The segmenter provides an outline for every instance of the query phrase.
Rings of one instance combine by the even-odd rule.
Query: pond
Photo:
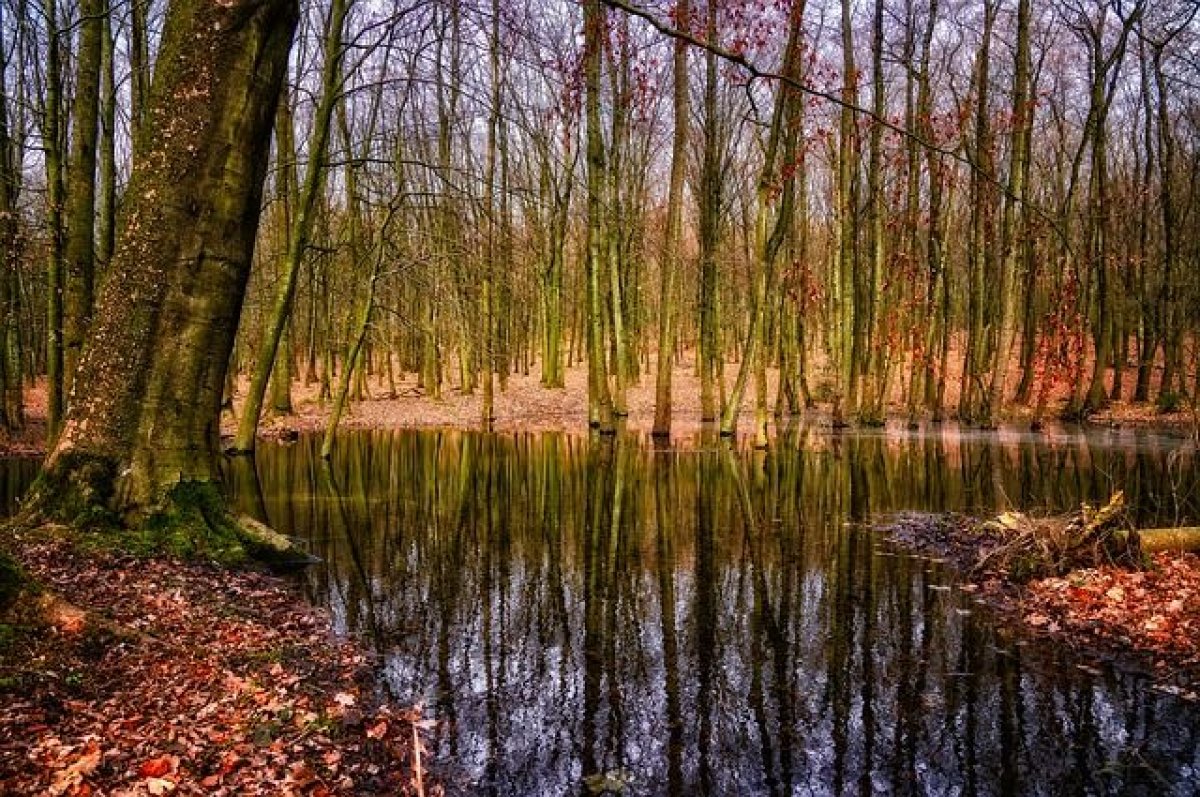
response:
[[[423,702],[431,718],[433,751],[451,793],[526,795],[621,794],[1193,794],[1200,791],[1200,713],[1197,706],[1156,691],[1137,673],[1099,671],[996,625],[939,567],[891,549],[869,525],[902,511],[990,513],[1002,508],[1066,511],[1123,489],[1142,523],[1171,523],[1198,517],[1194,456],[1181,441],[1154,434],[1099,432],[1031,436],[1016,434],[833,434],[796,428],[772,452],[727,451],[715,442],[659,451],[639,440],[553,435],[494,436],[448,432],[359,433],[343,436],[328,467],[317,456],[318,440],[262,448],[255,470],[244,460],[230,469],[231,490],[241,508],[306,541],[326,563],[309,571],[305,584],[314,602],[329,607],[341,628],[362,634],[382,655],[382,677],[400,699]]]
[[[302,539],[324,562],[302,576],[309,596],[380,653],[382,682],[402,701],[420,701],[436,723],[430,739],[437,770],[452,794],[587,795],[1092,794],[1190,795],[1200,793],[1200,706],[1156,690],[1139,674],[1095,666],[995,623],[942,567],[892,549],[873,526],[900,512],[1066,511],[1123,489],[1139,523],[1162,525],[1200,518],[1195,448],[1167,435],[1107,431],[1034,435],[957,432],[835,434],[816,428],[796,428],[772,452],[731,451],[705,439],[659,451],[643,440],[550,434],[507,436],[452,432],[349,433],[340,438],[331,463],[319,459],[319,439],[261,447],[257,459],[227,462],[229,491],[238,508]],[[10,506],[36,471],[36,462],[10,461],[0,471],[0,500]]]

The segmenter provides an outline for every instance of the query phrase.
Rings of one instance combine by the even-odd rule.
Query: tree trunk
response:
[[[75,81],[74,120],[68,176],[64,262],[63,335],[64,362],[63,369],[63,392],[69,403],[75,371],[86,331],[89,325],[94,302],[96,171],[99,116],[100,75],[103,33],[102,16],[108,12],[102,0],[80,0],[81,15]]]
[[[744,343],[737,376],[721,417],[720,433],[730,437],[735,430],[747,381],[752,370],[756,376],[755,447],[767,448],[767,409],[764,336],[768,288],[773,285],[776,260],[789,235],[794,218],[796,137],[794,127],[794,106],[802,100],[794,88],[781,84],[776,89],[775,105],[757,188],[757,203],[754,231],[751,320]],[[801,1],[792,5],[788,41],[784,51],[781,73],[791,80],[797,80],[800,70],[805,2]]]
[[[717,63],[715,54],[708,52],[705,57],[705,85],[703,99],[703,145],[698,204],[698,221],[700,272],[699,297],[699,343],[697,355],[701,387],[701,421],[715,421],[718,416],[717,382],[721,380],[719,362],[724,354],[719,350],[717,251],[720,233],[721,180],[719,170],[720,123],[717,110]],[[706,13],[706,35],[711,42],[717,38],[716,0],[711,0]]]
[[[97,511],[115,513],[134,526],[162,510],[183,509],[194,486],[216,497],[198,510],[223,504],[211,485],[218,480],[219,409],[254,246],[272,123],[298,13],[294,0],[176,0],[169,8],[148,113],[134,150],[134,166],[123,208],[113,266],[102,291],[96,319],[85,341],[78,373],[80,389],[34,491],[34,512],[68,521],[85,520]]]
[[[332,0],[328,25],[325,36],[321,91],[316,112],[308,155],[308,164],[295,211],[295,218],[288,240],[287,261],[265,334],[257,350],[253,373],[233,446],[237,452],[254,451],[256,433],[270,377],[284,331],[291,314],[300,271],[312,232],[316,211],[316,199],[322,185],[332,117],[340,87],[341,60],[343,52],[342,33],[352,0]]]
[[[63,352],[63,201],[65,189],[63,183],[63,134],[62,105],[63,82],[61,70],[59,16],[57,0],[44,0],[48,45],[42,137],[47,189],[47,224],[48,230],[46,360],[47,392],[47,439],[52,443],[56,440],[63,422],[64,401]]]
[[[1005,379],[1013,336],[1012,321],[1016,276],[1027,228],[1025,224],[1027,200],[1026,192],[1033,122],[1033,109],[1030,102],[1030,0],[1019,0],[1017,15],[1017,46],[1012,101],[1013,129],[1011,139],[1010,171],[1001,225],[1001,276],[998,291],[999,307],[996,320],[995,344],[992,351],[990,384],[980,414],[980,425],[984,428],[994,428],[1004,395]]]
[[[13,343],[17,340],[19,296],[17,277],[21,255],[18,218],[20,176],[19,171],[19,153],[10,134],[9,113],[11,100],[5,73],[0,72],[0,432],[7,433],[20,428],[23,424],[21,363]],[[0,63],[9,63],[10,51],[0,41]],[[3,9],[0,9],[0,29],[4,29]],[[0,560],[0,572],[4,564]]]
[[[609,390],[604,348],[604,307],[600,274],[606,251],[604,232],[605,218],[603,202],[607,170],[600,116],[600,68],[605,26],[605,11],[598,0],[584,0],[584,65],[586,105],[587,192],[586,312],[589,412],[589,425],[605,433],[613,430],[613,409]]]

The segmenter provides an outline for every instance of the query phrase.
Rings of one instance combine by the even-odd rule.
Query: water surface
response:
[[[1126,672],[1089,673],[1044,643],[1028,645],[986,617],[937,567],[890,550],[867,525],[897,511],[992,512],[999,508],[1066,510],[1124,489],[1141,523],[1167,523],[1196,518],[1194,456],[1180,441],[1152,434],[969,435],[831,434],[797,430],[770,453],[652,449],[634,440],[598,440],[562,435],[497,436],[431,432],[345,435],[328,466],[317,457],[317,440],[261,449],[256,472],[244,460],[231,465],[232,492],[242,508],[307,541],[327,563],[308,572],[306,587],[344,629],[362,634],[382,653],[384,679],[400,699],[422,701],[438,723],[432,742],[452,793],[526,795],[584,794],[607,787],[629,794],[1192,794],[1200,792],[1200,719],[1196,706],[1152,690],[1142,676]]]

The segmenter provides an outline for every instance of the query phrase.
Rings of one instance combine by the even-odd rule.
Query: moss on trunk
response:
[[[116,532],[170,553],[229,561],[245,560],[251,547],[227,510],[219,486],[219,411],[254,247],[273,120],[299,10],[295,0],[230,0],[220,3],[172,0],[167,12],[150,104],[134,143],[133,168],[122,206],[119,237],[94,321],[83,344],[76,385],[65,423],[28,504],[26,523],[60,522],[78,530]]]

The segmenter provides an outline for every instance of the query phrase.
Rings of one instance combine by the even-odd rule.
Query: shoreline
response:
[[[429,398],[419,391],[409,377],[398,382],[396,394],[349,402],[338,431],[386,431],[414,429],[470,432],[481,431],[481,396],[446,387],[441,398]],[[535,434],[545,432],[588,434],[585,370],[571,367],[565,388],[543,388],[536,376],[511,376],[507,392],[497,389],[493,432],[505,434]],[[960,425],[954,416],[941,423],[922,417],[917,433],[949,430],[957,433],[1052,434],[1075,429],[1105,429],[1153,432],[1183,437],[1196,435],[1200,428],[1200,419],[1185,411],[1160,415],[1152,405],[1119,402],[1079,423],[1059,421],[1052,415],[1041,430],[1030,430],[1031,414],[1028,407],[1011,407],[994,430]],[[265,413],[258,430],[258,440],[288,440],[302,434],[322,434],[327,424],[332,403],[319,400],[319,385],[294,384],[292,413]],[[686,448],[717,437],[715,423],[701,421],[697,381],[688,369],[678,369],[671,445]],[[46,417],[44,385],[28,390],[25,428],[9,439],[0,440],[0,456],[44,456],[46,452]],[[653,423],[654,407],[653,387],[648,376],[628,390],[629,415],[620,420],[619,429],[649,438]],[[830,406],[822,403],[815,408],[771,418],[768,430],[773,441],[797,426],[832,430]],[[846,433],[872,432],[901,435],[911,434],[903,408],[892,404],[883,428],[851,424]],[[240,381],[233,408],[221,414],[222,445],[232,439],[246,388],[245,379]],[[751,437],[754,412],[752,395],[744,400],[736,437],[743,441]]]

